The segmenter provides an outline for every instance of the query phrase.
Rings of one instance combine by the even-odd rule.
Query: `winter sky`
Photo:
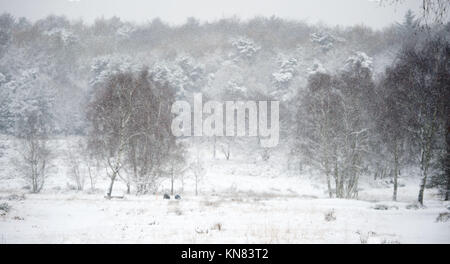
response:
[[[51,14],[58,15],[64,15],[70,19],[83,19],[89,23],[102,16],[106,18],[117,16],[124,20],[138,22],[146,22],[158,17],[172,24],[181,24],[189,17],[195,17],[203,21],[212,21],[225,17],[236,15],[244,19],[251,18],[257,16],[276,16],[284,18],[302,20],[313,23],[318,22],[323,22],[330,25],[347,25],[364,24],[378,29],[397,21],[401,21],[407,9],[419,12],[422,0],[403,0],[400,4],[390,5],[380,5],[377,0],[13,0],[0,0],[0,13],[8,12],[17,17],[26,17],[34,21]]]

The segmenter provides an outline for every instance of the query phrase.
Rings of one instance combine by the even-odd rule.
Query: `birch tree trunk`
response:
[[[397,197],[398,181],[398,169],[399,165],[398,154],[398,149],[397,142],[395,142],[394,151],[394,184],[393,197],[393,201],[397,201]]]

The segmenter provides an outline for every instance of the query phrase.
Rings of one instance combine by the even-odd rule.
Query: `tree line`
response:
[[[361,177],[392,178],[393,200],[397,199],[399,177],[409,177],[401,173],[408,165],[420,169],[421,183],[418,202],[423,203],[423,194],[426,186],[439,186],[444,198],[448,200],[449,181],[449,155],[448,90],[449,23],[440,23],[423,30],[413,12],[408,12],[403,22],[376,31],[363,26],[345,27],[331,27],[281,19],[258,17],[245,22],[233,17],[205,24],[190,18],[184,25],[170,26],[158,19],[139,26],[116,18],[96,20],[91,26],[55,15],[32,23],[24,18],[15,18],[8,14],[0,15],[0,132],[18,138],[22,160],[19,164],[33,191],[38,193],[42,188],[53,156],[49,141],[57,136],[79,135],[85,140],[68,151],[72,174],[79,190],[84,185],[81,174],[89,175],[92,189],[95,184],[95,168],[104,167],[110,180],[106,197],[111,197],[115,181],[119,179],[138,195],[153,192],[163,177],[173,181],[187,169],[191,170],[199,181],[205,170],[200,155],[187,155],[186,142],[173,137],[170,132],[171,119],[170,106],[177,99],[189,100],[195,92],[200,92],[209,100],[280,100],[280,148],[288,146],[287,161],[289,168],[294,163],[298,163],[298,174],[306,163],[323,175],[329,197],[357,198]],[[213,138],[213,157],[219,149],[227,160],[232,159],[241,141],[229,138]],[[278,149],[260,149],[257,140],[244,142],[265,161],[278,154]]]

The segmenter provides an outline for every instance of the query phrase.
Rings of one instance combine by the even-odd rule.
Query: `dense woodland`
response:
[[[365,177],[392,179],[393,185],[393,200],[397,197],[399,177],[410,177],[402,173],[406,167],[417,167],[422,179],[417,201],[422,204],[426,187],[440,187],[442,198],[448,200],[450,184],[450,106],[450,22],[421,27],[414,13],[408,12],[402,22],[376,31],[363,25],[350,27],[333,27],[271,17],[259,17],[246,21],[233,17],[203,24],[193,18],[179,26],[170,26],[160,19],[138,25],[115,18],[99,18],[91,25],[79,20],[72,21],[60,16],[50,16],[32,23],[26,19],[4,14],[0,16],[0,132],[17,140],[22,159],[17,165],[28,182],[32,193],[44,189],[47,170],[53,159],[51,140],[76,135],[84,138],[69,153],[77,188],[83,189],[85,174],[95,167],[106,168],[103,175],[111,180],[106,197],[111,197],[115,182],[119,179],[127,185],[129,193],[142,194],[154,192],[159,178],[168,176],[172,181],[188,169],[200,179],[205,170],[200,156],[188,151],[197,142],[175,137],[170,132],[172,102],[176,100],[191,100],[193,93],[202,93],[205,100],[280,100],[280,143],[276,149],[261,149],[256,138],[220,138],[206,139],[212,147],[211,155],[233,159],[233,151],[244,144],[264,161],[284,151],[288,165],[300,175],[305,166],[310,166],[322,175],[330,198],[358,198],[358,181]],[[81,171],[80,166],[89,168]]]

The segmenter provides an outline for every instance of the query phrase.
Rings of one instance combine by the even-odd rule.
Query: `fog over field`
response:
[[[0,1],[0,243],[396,243],[450,243],[450,41],[449,2],[440,0],[370,1],[363,0],[279,1],[140,1],[72,0]]]

